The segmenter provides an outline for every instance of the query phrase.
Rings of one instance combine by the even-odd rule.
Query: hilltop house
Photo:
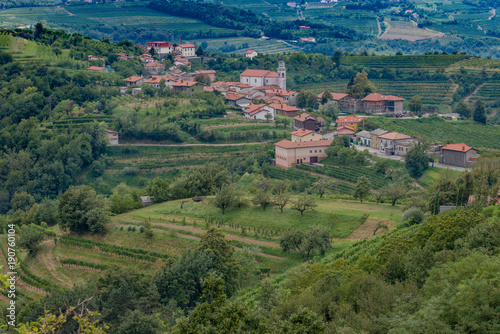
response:
[[[323,127],[324,119],[321,117],[316,117],[306,113],[302,113],[294,117],[295,123],[295,128],[302,128],[315,131],[320,130],[321,127]]]
[[[87,68],[87,71],[92,72],[96,72],[107,73],[109,72],[108,68],[105,67],[91,66]]]
[[[361,123],[363,120],[364,119],[359,117],[353,116],[346,116],[344,117],[338,118],[336,121],[337,127],[348,126],[354,129],[353,130],[353,131],[357,131],[360,122]]]
[[[448,144],[442,147],[441,151],[441,155],[439,161],[440,163],[445,164],[466,167],[471,167],[478,157],[477,150],[463,143],[457,144]]]
[[[244,116],[246,119],[263,120],[274,120],[275,116],[274,113],[274,109],[264,104],[250,104],[243,110]]]
[[[148,42],[146,47],[149,52],[153,48],[155,53],[161,59],[162,59],[167,55],[173,52],[173,47],[170,42]]]
[[[123,80],[128,83],[127,84],[128,86],[133,85],[142,85],[145,81],[145,77],[141,76],[132,76],[125,79]]]
[[[311,130],[303,129],[298,129],[291,132],[291,141],[294,142],[303,142],[308,141],[319,140],[321,139],[321,135]]]
[[[377,129],[371,132],[370,133],[371,137],[371,141],[370,146],[375,149],[380,149],[380,141],[379,136],[380,136],[388,132],[388,131],[381,129]]]
[[[378,136],[380,143],[380,151],[387,155],[404,155],[400,153],[402,152],[396,150],[396,146],[402,144],[407,144],[411,143],[414,139],[410,136],[402,134],[395,132],[391,132],[387,133]]]
[[[333,140],[324,140],[302,141],[293,142],[288,140],[282,140],[274,144],[275,152],[276,166],[286,169],[288,169],[298,164],[310,164],[317,163],[327,157],[326,151]]]
[[[372,93],[362,99],[363,111],[368,114],[373,113],[381,113],[402,114],[404,110],[403,104],[405,99],[400,97],[389,95],[386,96],[381,94],[376,93]]]
[[[180,92],[191,95],[191,94],[204,91],[203,86],[202,84],[194,81],[183,80],[179,80],[181,81],[178,81],[172,85],[174,92]]]
[[[258,55],[258,53],[256,51],[252,50],[247,50],[245,53],[245,57],[247,57],[251,59],[252,59]]]
[[[194,57],[196,56],[195,51],[195,46],[192,44],[181,44],[175,47],[176,52],[177,51],[180,51],[181,56],[186,57]]]
[[[269,70],[260,70],[248,69],[240,74],[240,83],[252,85],[250,86],[254,87],[276,85],[281,89],[286,90],[286,70],[284,61],[280,60],[277,72],[267,71]]]
[[[150,75],[156,75],[164,72],[165,70],[165,65],[157,62],[152,61],[154,62],[149,62],[144,65],[146,72]]]

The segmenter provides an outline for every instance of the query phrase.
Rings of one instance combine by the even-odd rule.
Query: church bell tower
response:
[[[279,65],[277,70],[278,78],[278,85],[281,89],[286,90],[286,72],[285,63],[282,58],[277,65]]]

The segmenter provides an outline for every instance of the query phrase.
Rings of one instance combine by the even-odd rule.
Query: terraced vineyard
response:
[[[452,102],[452,98],[454,85],[451,81],[444,81],[440,82],[430,81],[423,82],[399,81],[374,80],[372,81],[377,89],[377,93],[399,96],[408,99],[418,94],[422,99],[422,103],[430,105],[448,104]]]
[[[385,67],[392,68],[399,68],[412,69],[423,68],[434,69],[447,67],[453,64],[453,63],[467,59],[474,58],[473,56],[465,55],[406,55],[402,56],[380,56],[376,57],[364,56],[351,56],[343,57],[341,61],[343,65],[352,66],[361,66],[380,69]]]
[[[470,99],[472,100],[476,100],[480,99],[484,102],[492,102],[500,99],[500,80],[496,80],[485,83],[482,87],[481,86],[478,90]]]

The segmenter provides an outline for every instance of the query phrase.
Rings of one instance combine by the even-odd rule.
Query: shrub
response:
[[[419,224],[423,221],[424,217],[424,214],[420,208],[414,207],[412,207],[403,212],[401,219],[402,222],[408,222],[410,226],[412,225]]]
[[[142,233],[144,232],[144,228],[142,225],[139,230],[141,234]]]
[[[47,223],[45,222],[41,222],[40,226],[45,229],[48,227]]]
[[[124,167],[123,170],[123,174],[126,175],[134,175],[138,174],[139,170],[137,167]]]
[[[128,226],[127,231],[131,232],[130,231],[132,230],[131,226]]]
[[[134,225],[132,228],[133,233],[134,232],[136,231],[136,227]]]
[[[123,226],[122,227],[121,225],[120,230],[123,231]]]

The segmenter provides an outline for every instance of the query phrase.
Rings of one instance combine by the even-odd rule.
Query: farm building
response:
[[[371,132],[370,131],[371,139],[371,144],[370,146],[375,149],[380,149],[380,141],[379,136],[380,136],[388,132],[388,131],[381,129],[377,129]]]
[[[406,99],[396,96],[388,95],[384,95],[376,93],[372,93],[362,99],[363,111],[368,114],[371,113],[381,113],[402,114],[404,110],[403,104]]]
[[[445,164],[466,167],[471,167],[474,163],[478,157],[477,150],[463,143],[457,144],[448,144],[442,147],[441,151],[441,155],[439,161],[440,163]]]
[[[109,72],[108,68],[105,67],[91,66],[87,68],[87,71],[92,72],[96,72],[107,73]]]
[[[310,164],[317,163],[326,158],[327,158],[326,150],[332,142],[332,140],[318,140],[312,141],[294,142],[287,140],[282,140],[274,144],[275,148],[276,166],[286,169],[288,169],[298,164]]]
[[[149,62],[145,64],[144,67],[146,71],[149,75],[157,75],[163,73],[165,70],[165,65],[157,62]]]
[[[403,155],[398,153],[396,150],[397,145],[406,144],[411,143],[414,139],[410,136],[402,134],[395,132],[389,132],[391,133],[386,133],[382,135],[378,136],[380,143],[380,151],[387,155]]]
[[[371,147],[371,133],[367,131],[364,130],[357,133],[356,132],[356,136],[360,139],[359,140],[360,145]]]
[[[125,83],[126,81],[128,86],[133,85],[142,85],[145,81],[145,77],[139,76],[132,76],[125,79],[124,78]]]
[[[108,141],[110,145],[116,145],[119,143],[119,139],[118,132],[110,130],[105,130],[108,132],[106,133]]]
[[[252,59],[258,55],[258,53],[256,51],[252,50],[247,50],[245,53],[245,57]]]
[[[122,94],[126,94],[128,89],[128,87],[126,86],[122,86],[124,87],[120,87],[120,93]]]
[[[321,117],[316,117],[306,113],[302,113],[294,117],[295,123],[295,128],[302,128],[315,131],[321,129],[319,128],[323,127],[324,119]]]
[[[276,114],[289,117],[294,117],[296,113],[302,111],[300,110],[302,109],[291,106],[284,104],[272,103],[274,104],[270,104],[270,108],[271,107],[275,110]]]
[[[354,113],[355,112],[359,109],[358,105],[358,101],[356,98],[349,94],[335,93],[330,93],[332,97],[332,101],[338,106],[341,111]],[[322,96],[323,96],[324,92],[323,92],[318,95],[318,99],[321,100]]]
[[[280,60],[277,72],[274,72],[266,70],[258,70],[248,69],[240,74],[240,82],[244,84],[248,84],[254,87],[276,85],[281,89],[286,90],[286,70],[284,61]]]
[[[264,120],[273,120],[275,116],[274,113],[274,109],[264,104],[250,104],[243,110],[244,116],[247,119]]]
[[[183,80],[179,80],[181,81],[178,81],[172,85],[174,92],[181,92],[187,94],[191,94],[199,92],[203,92],[203,85],[200,83],[193,81]]]
[[[348,126],[354,129],[353,130],[353,131],[357,131],[358,128],[360,123],[363,121],[363,118],[358,117],[354,116],[346,116],[344,117],[338,118],[336,121],[337,127]]]
[[[186,57],[194,57],[196,56],[195,51],[195,46],[192,44],[181,44],[177,46],[176,45],[175,50],[180,52],[181,56]]]
[[[173,52],[173,47],[171,43],[169,42],[148,42],[146,47],[149,52],[153,48],[155,53],[161,59],[162,59],[167,55]]]
[[[303,129],[298,129],[291,132],[291,141],[294,142],[301,142],[308,141],[319,140],[321,139],[321,135],[311,130]]]

